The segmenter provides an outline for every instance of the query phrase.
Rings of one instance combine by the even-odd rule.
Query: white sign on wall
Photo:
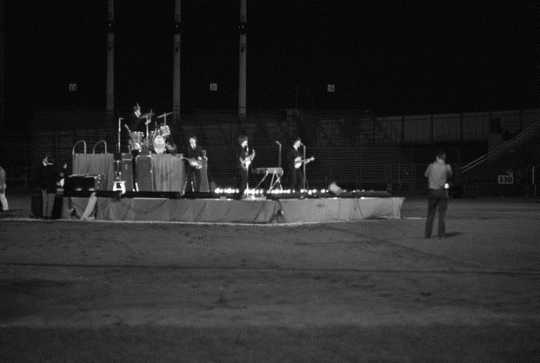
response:
[[[73,93],[78,91],[78,84],[74,82],[70,82],[69,84],[68,82],[68,92]]]
[[[497,180],[498,184],[514,184],[514,179],[513,175],[509,174],[501,174],[503,175],[498,175]]]

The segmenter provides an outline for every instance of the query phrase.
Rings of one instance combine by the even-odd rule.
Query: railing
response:
[[[84,154],[88,153],[87,152],[87,145],[85,140],[79,140],[73,145],[72,150],[72,155],[74,156],[76,153],[76,149],[79,144],[82,144],[84,148]]]
[[[483,164],[489,160],[493,160],[506,151],[523,143],[533,137],[539,132],[540,128],[540,120],[530,125],[513,138],[498,145],[494,147],[486,153],[482,155],[476,159],[464,165],[460,169],[461,173],[466,173]]]
[[[107,154],[107,141],[102,139],[103,140],[99,140],[93,147],[92,152],[94,154],[96,153],[96,149],[98,145],[103,144],[104,146],[104,153]]]

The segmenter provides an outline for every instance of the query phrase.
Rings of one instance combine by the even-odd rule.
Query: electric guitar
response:
[[[254,159],[256,154],[255,150],[253,150],[250,155],[249,155],[242,159],[241,157],[240,160],[241,166],[244,170],[248,170],[249,168],[249,167]]]
[[[303,164],[307,164],[315,160],[315,157],[312,156],[312,157],[305,159],[300,158],[302,157],[296,157],[294,160],[294,167],[295,169],[299,169]]]
[[[127,130],[129,134],[130,138],[129,142],[130,150],[136,150],[140,152],[142,151],[143,141],[143,133],[138,131],[132,132],[128,125],[124,123],[124,125]]]

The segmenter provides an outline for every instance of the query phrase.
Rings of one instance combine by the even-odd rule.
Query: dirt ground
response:
[[[437,361],[449,362],[540,362],[540,204],[533,200],[452,200],[449,207],[447,239],[423,239],[425,204],[423,200],[405,200],[402,219],[296,226],[244,226],[54,221],[36,221],[13,218],[28,216],[28,198],[14,196],[10,201],[13,211],[0,218],[0,361],[94,361],[297,362],[351,362],[362,361],[405,362]]]

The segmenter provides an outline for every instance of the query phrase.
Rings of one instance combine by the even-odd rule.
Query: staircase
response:
[[[509,151],[524,145],[532,141],[537,137],[540,136],[540,120],[531,124],[514,137],[494,147],[486,153],[466,164],[461,166],[459,170],[461,174],[465,174],[473,170],[482,165],[496,161]]]

